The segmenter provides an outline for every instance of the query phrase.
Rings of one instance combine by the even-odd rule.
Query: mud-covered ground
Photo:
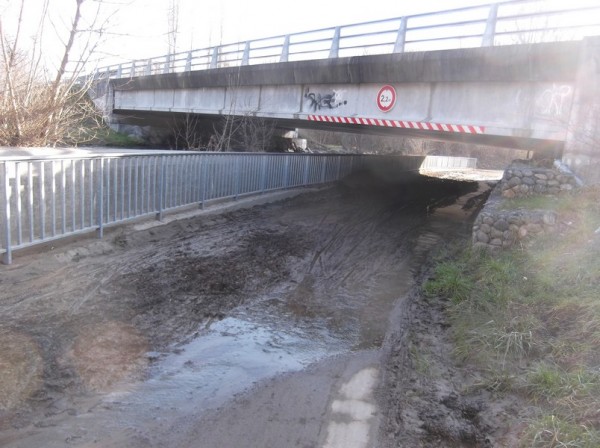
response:
[[[419,446],[403,435],[410,423],[421,427],[405,433],[418,438],[438,417],[408,419],[410,407],[403,386],[411,378],[407,369],[417,372],[402,350],[395,350],[406,334],[397,325],[420,329],[406,314],[414,312],[414,292],[430,251],[451,238],[469,233],[471,218],[490,187],[486,183],[416,177],[388,183],[362,174],[337,186],[274,203],[215,215],[207,214],[138,231],[134,226],[112,230],[103,241],[82,239],[37,253],[17,254],[13,265],[0,268],[0,446],[21,447],[52,446],[192,446],[196,447],[241,446],[341,446],[339,394],[350,396],[345,382],[383,377],[376,392],[361,395],[364,409],[378,409],[365,417],[365,446]],[[478,414],[477,404],[459,402],[454,406],[461,415]],[[486,442],[481,427],[466,441],[473,446]],[[450,391],[445,399],[448,403],[457,401]]]

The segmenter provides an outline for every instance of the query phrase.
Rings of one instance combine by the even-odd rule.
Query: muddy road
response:
[[[488,188],[484,183],[418,177],[391,183],[361,174],[331,188],[304,194],[280,202],[218,214],[206,214],[140,230],[140,225],[112,230],[102,242],[88,239],[63,244],[43,253],[17,255],[14,265],[0,267],[0,446],[13,447],[342,447],[378,446],[380,422],[386,411],[380,385],[381,348],[395,315],[403,312],[402,301],[414,286],[415,275],[430,250],[450,235],[467,230],[480,193]]]

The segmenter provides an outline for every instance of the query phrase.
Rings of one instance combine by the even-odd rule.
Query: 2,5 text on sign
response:
[[[394,87],[390,85],[386,85],[380,88],[377,95],[377,105],[380,110],[384,112],[389,112],[394,107],[396,100],[396,91]]]

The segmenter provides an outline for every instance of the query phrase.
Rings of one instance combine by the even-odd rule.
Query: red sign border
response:
[[[396,102],[397,95],[396,93],[396,89],[391,85],[388,84],[381,87],[378,92],[376,100],[378,108],[383,112],[387,112],[391,111],[394,107]],[[392,101],[389,106],[384,106],[380,103],[380,99],[381,95],[385,90],[390,90],[392,93]]]

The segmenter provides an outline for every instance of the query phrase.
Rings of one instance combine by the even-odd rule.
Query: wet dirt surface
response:
[[[343,435],[351,433],[360,447],[376,441],[380,417],[386,410],[378,408],[377,387],[382,348],[392,313],[402,312],[402,300],[414,286],[415,274],[431,249],[448,235],[468,230],[474,204],[468,210],[456,205],[487,190],[485,184],[417,177],[391,184],[368,176],[356,176],[335,187],[276,203],[217,215],[200,216],[144,230],[115,229],[102,241],[82,240],[42,254],[17,257],[13,265],[1,267],[0,291],[0,446],[15,447],[93,446],[112,447],[179,446],[183,447],[256,446],[348,446]]]

